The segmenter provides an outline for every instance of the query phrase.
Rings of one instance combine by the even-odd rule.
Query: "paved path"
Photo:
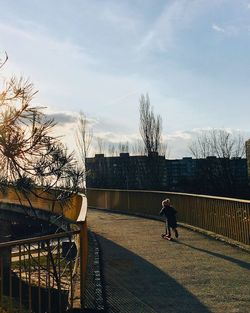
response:
[[[91,230],[95,232],[100,244],[106,290],[108,312],[149,313],[157,312],[172,313],[206,313],[210,312],[219,313],[250,313],[250,254],[239,249],[183,228],[179,228],[180,238],[172,242],[159,238],[164,229],[164,224],[159,221],[93,210],[88,210],[88,224]]]

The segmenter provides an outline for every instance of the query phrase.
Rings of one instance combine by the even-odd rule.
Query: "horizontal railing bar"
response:
[[[215,233],[240,243],[250,245],[250,201],[246,200],[211,196],[162,191],[138,190],[100,189],[94,188],[87,189],[89,207],[108,209],[116,211],[122,211],[134,214],[139,214],[155,216],[159,216],[159,212],[163,198],[169,198],[178,212],[178,220],[183,223]]]
[[[3,264],[3,253],[6,249],[8,253],[8,264],[10,273],[19,273],[19,287],[17,299],[20,313],[23,309],[24,303],[28,302],[30,313],[33,309],[33,294],[36,295],[35,290],[32,285],[38,285],[37,305],[38,305],[37,311],[41,313],[45,308],[50,313],[54,305],[52,288],[59,286],[59,302],[58,307],[60,312],[65,310],[67,306],[79,306],[78,299],[75,304],[75,298],[73,292],[72,270],[78,266],[80,285],[77,291],[80,294],[81,304],[83,306],[87,261],[87,225],[86,221],[87,207],[87,200],[85,195],[79,194],[75,194],[65,202],[60,200],[56,201],[52,200],[53,204],[51,206],[51,199],[36,197],[32,194],[29,194],[27,199],[20,191],[15,192],[15,188],[8,188],[7,193],[0,193],[0,199],[1,209],[4,213],[8,212],[19,213],[17,205],[30,209],[34,209],[38,215],[37,217],[43,219],[45,215],[47,221],[47,213],[53,214],[50,221],[60,227],[64,227],[60,233],[52,234],[31,234],[32,238],[27,238],[9,241],[12,238],[3,238],[8,241],[0,243],[0,306],[2,306],[3,294]],[[5,296],[8,301],[10,310],[7,312],[12,312],[11,304],[12,298],[12,277],[9,273],[9,286],[8,286],[9,294]],[[33,216],[32,212],[24,210],[20,213]],[[64,241],[75,243],[75,244],[63,246]],[[43,295],[42,290],[47,287],[48,292]],[[70,294],[71,298],[66,300],[67,295],[66,290]],[[63,218],[63,224],[58,222],[58,218]],[[69,232],[67,225],[71,226]],[[57,246],[53,247],[56,240]],[[43,264],[47,259],[47,265]],[[46,247],[42,246],[44,241]],[[59,276],[56,275],[59,270]],[[26,291],[26,284],[28,288]]]
[[[62,232],[60,233],[43,236],[40,236],[26,239],[22,240],[8,241],[9,242],[0,243],[0,249],[12,246],[21,245],[25,244],[34,243],[40,241],[48,240],[52,239],[63,238],[69,236],[70,236],[81,233],[80,232],[80,230],[75,230],[77,231]]]
[[[199,194],[193,194],[177,192],[162,191],[140,190],[133,190],[127,189],[129,190],[123,189],[111,189],[93,188],[87,188],[87,190],[99,191],[118,192],[128,192],[147,193],[164,194],[177,195],[181,195],[185,196],[203,198],[214,199],[230,201],[236,202],[235,201],[242,203],[246,203],[250,204],[250,200],[247,200],[235,198],[230,198],[224,197],[214,196]]]

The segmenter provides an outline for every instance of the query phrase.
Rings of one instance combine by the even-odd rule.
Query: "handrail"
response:
[[[16,240],[0,243],[0,249],[3,248],[4,248],[17,245],[22,245],[35,243],[39,241],[44,241],[54,239],[63,238],[68,236],[72,236],[80,233],[80,229],[75,231],[62,232],[54,234],[47,235],[43,236],[39,236],[26,239]]]
[[[147,193],[166,194],[171,195],[190,196],[201,198],[216,199],[220,200],[235,201],[245,203],[249,203],[250,205],[250,200],[241,199],[235,198],[222,197],[218,196],[214,196],[199,194],[194,194],[178,192],[163,191],[151,190],[145,190],[125,189],[126,190],[118,189],[113,189],[91,188],[86,189],[88,190],[92,190],[92,191],[96,190],[96,191],[100,190],[110,192],[108,191],[126,192],[130,192]]]
[[[127,190],[87,188],[88,198],[88,203],[89,207],[101,208],[122,211],[135,214],[141,214],[155,216],[159,216],[162,200],[169,197],[172,203],[176,208],[178,212],[178,220],[183,223],[191,225],[226,237],[244,244],[250,245],[250,201],[246,200],[192,194],[169,192],[159,191]]]
[[[77,222],[84,222],[86,220],[87,214],[87,199],[85,195],[80,194],[82,198],[81,209],[80,207],[80,212],[77,218]]]
[[[79,295],[81,302],[81,307],[83,307],[88,248],[87,229],[87,200],[85,194],[74,194],[71,198],[66,201],[56,201],[50,198],[51,195],[42,199],[36,198],[33,194],[27,195],[31,198],[27,201],[27,196],[23,196],[21,192],[17,191],[10,187],[5,193],[0,192],[0,203],[19,205],[22,207],[30,208],[30,204],[34,210],[44,210],[49,214],[50,212],[57,215],[63,216],[67,222],[73,225],[78,225],[77,230],[66,231],[54,234],[45,235],[0,243],[0,309],[3,305],[4,287],[3,281],[5,276],[8,276],[7,282],[10,283],[8,296],[9,298],[9,303],[12,303],[12,262],[13,258],[18,259],[21,274],[22,258],[23,256],[27,267],[32,268],[31,262],[34,258],[38,258],[38,264],[42,251],[47,259],[47,271],[51,271],[51,265],[54,271],[55,266],[61,262],[59,260],[63,251],[63,244],[62,239],[66,237],[71,241],[72,236],[78,236],[74,241],[77,248],[75,259],[75,265],[68,263],[70,276],[70,307],[73,308],[73,292],[74,286],[72,278],[78,266],[79,284],[76,291],[79,290]],[[9,257],[11,247],[18,247],[14,249],[19,249],[19,255],[15,254],[12,258]],[[55,278],[59,286],[66,283],[59,279],[66,279],[56,275]],[[52,248],[57,250],[56,255],[58,259],[55,264],[53,260],[54,256],[51,251]],[[22,310],[21,298],[22,288],[19,291],[19,310]],[[30,291],[35,282],[31,283],[31,276],[29,271],[29,280],[28,283]],[[38,275],[40,289],[40,275],[43,275],[40,269],[41,265],[38,266],[39,272],[35,275]],[[53,239],[58,243],[58,248],[54,248]],[[31,251],[31,245],[35,245],[39,248]],[[49,245],[46,250],[42,250],[43,244]],[[25,255],[20,249],[25,246],[26,251]],[[46,295],[49,296],[48,303],[51,303],[50,292]],[[29,306],[31,302],[30,293],[29,293]],[[11,307],[6,311],[12,312]],[[46,310],[51,310],[50,306]],[[59,265],[59,273],[61,271]],[[51,286],[47,286],[50,290]],[[51,206],[51,199],[53,203]]]

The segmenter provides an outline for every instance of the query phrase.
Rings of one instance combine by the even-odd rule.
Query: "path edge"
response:
[[[222,235],[197,227],[192,225],[181,222],[178,222],[178,226],[182,227],[189,230],[202,234],[212,239],[220,241],[224,243],[240,249],[248,253],[250,253],[250,246],[237,241],[231,239]],[[99,208],[91,206],[87,208],[94,210],[105,211],[110,213],[127,215],[132,216],[133,216],[155,220],[165,222],[163,218],[159,216],[140,213],[133,213],[125,211],[119,210],[115,210],[104,208]]]

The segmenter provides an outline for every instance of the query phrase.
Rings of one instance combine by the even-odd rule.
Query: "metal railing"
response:
[[[17,195],[10,189],[4,194],[0,194],[0,202],[9,205],[9,210],[12,210],[11,204],[21,204],[22,208],[31,203],[34,209],[42,210],[56,214],[64,218],[66,223],[70,226],[71,231],[63,231],[53,234],[38,237],[0,243],[0,313],[11,312],[23,312],[46,313],[67,312],[74,308],[82,309],[84,302],[85,280],[86,274],[88,249],[87,228],[86,216],[87,212],[87,198],[83,195],[75,195],[66,202],[54,202],[52,208],[50,201],[46,199],[32,199],[26,204],[26,200],[21,198],[23,194]]]
[[[80,286],[76,283],[80,280],[76,278],[80,275],[78,268],[80,261],[81,251],[83,248],[80,238],[80,230],[60,233],[28,239],[2,243],[0,243],[0,307],[3,312],[36,312],[40,313],[45,312],[65,312],[73,307],[73,303],[76,297],[80,298]]]
[[[122,211],[135,214],[142,214],[158,216],[161,206],[162,199],[170,198],[173,205],[178,210],[178,221],[219,234],[239,242],[250,245],[250,201],[244,200],[209,196],[169,192],[147,191],[120,190],[100,189],[93,189],[91,188],[87,190],[88,196],[88,203],[89,207],[101,208]]]

